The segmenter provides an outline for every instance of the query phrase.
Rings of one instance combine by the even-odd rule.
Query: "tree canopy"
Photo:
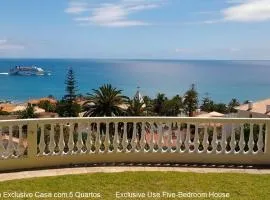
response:
[[[128,99],[128,97],[127,97],[122,94],[122,90],[120,90],[114,87],[110,84],[105,84],[100,87],[100,88],[91,90],[94,92],[88,94],[87,100],[84,104],[84,108],[85,112],[84,116],[120,116],[125,114],[125,109],[123,108],[127,105]]]

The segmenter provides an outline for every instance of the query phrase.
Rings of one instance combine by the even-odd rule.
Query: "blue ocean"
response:
[[[110,83],[117,88],[122,89],[124,94],[130,97],[134,95],[139,85],[142,95],[146,95],[153,97],[159,92],[164,93],[169,97],[178,94],[182,95],[190,86],[194,82],[201,98],[207,93],[213,100],[226,103],[232,98],[236,98],[241,101],[250,100],[258,100],[270,97],[270,61],[246,61],[190,60],[109,60],[75,59],[0,59],[0,99],[5,99],[19,102],[34,98],[42,97],[50,95],[60,98],[65,94],[65,83],[66,72],[70,66],[74,69],[76,77],[78,89],[78,93],[85,94],[91,91],[106,83]],[[7,74],[9,69],[17,65],[26,66],[37,65],[47,71],[51,71],[51,76],[12,76]]]

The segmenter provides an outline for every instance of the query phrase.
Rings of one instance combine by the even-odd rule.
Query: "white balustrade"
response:
[[[11,167],[14,169],[68,164],[116,162],[149,162],[210,163],[237,164],[270,164],[270,119],[211,118],[152,117],[123,117],[105,118],[70,118],[48,119],[10,120],[0,121],[0,171]]]

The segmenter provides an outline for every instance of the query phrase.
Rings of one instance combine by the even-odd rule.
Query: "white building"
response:
[[[245,104],[235,107],[235,108],[238,112],[238,117],[243,118],[269,118],[270,116],[270,99],[267,99],[263,100],[254,102],[250,101],[249,103]]]
[[[140,93],[139,88],[138,86],[138,89],[134,97],[134,100],[141,102],[139,103],[144,103],[143,95]]]

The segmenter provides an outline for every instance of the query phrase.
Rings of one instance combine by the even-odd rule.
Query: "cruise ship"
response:
[[[17,66],[11,69],[10,70],[9,74],[12,75],[21,75],[25,76],[36,75],[46,75],[46,73],[42,68],[34,66],[29,67],[25,66]]]

